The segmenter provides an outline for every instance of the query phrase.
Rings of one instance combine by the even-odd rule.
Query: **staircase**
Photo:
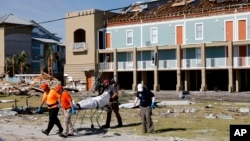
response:
[[[91,91],[94,93],[95,91],[96,86],[97,88],[98,80],[101,78],[102,74],[103,70],[104,70],[106,65],[109,58],[109,56],[106,56],[104,61],[102,65],[100,65],[100,68],[97,76],[96,77],[95,82],[93,86]]]

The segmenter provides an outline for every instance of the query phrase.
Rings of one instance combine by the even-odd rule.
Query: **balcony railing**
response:
[[[78,43],[73,43],[72,47],[72,51],[75,52],[83,52],[87,50],[87,46],[85,42],[76,42]]]
[[[113,71],[114,67],[113,66],[113,62],[105,62],[107,63],[103,62],[99,62],[101,63],[98,65],[100,65],[100,69],[102,69],[104,71]]]
[[[159,60],[159,66],[158,64],[159,69],[176,69],[177,67],[177,61],[175,60]]]
[[[234,60],[233,64],[235,64],[232,66],[237,67],[250,67],[250,57],[234,57],[233,62]]]
[[[206,68],[221,68],[226,67],[226,58],[224,57],[222,58],[206,58]]]
[[[132,61],[128,62],[127,61],[125,62],[118,62],[118,70],[132,70],[134,66],[133,62]]]
[[[201,59],[182,59],[182,68],[188,68],[186,69],[191,68],[200,68],[201,66]]]
[[[151,61],[137,61],[137,69],[153,69],[155,65],[151,63],[153,62]]]

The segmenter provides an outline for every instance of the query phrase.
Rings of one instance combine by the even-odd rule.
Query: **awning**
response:
[[[32,39],[40,41],[46,43],[50,43],[61,44],[61,43],[57,41],[52,39],[38,38],[32,38]]]

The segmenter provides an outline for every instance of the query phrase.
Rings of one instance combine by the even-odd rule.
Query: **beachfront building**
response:
[[[46,71],[48,64],[48,59],[47,59],[52,53],[54,57],[54,59],[51,65],[51,75],[52,75],[63,80],[63,69],[65,62],[65,46],[61,41],[60,43],[61,38],[52,33],[34,21],[30,21],[33,23],[34,27],[32,30],[32,60],[31,65],[33,69],[32,70],[33,73],[41,73],[41,70],[45,69]]]
[[[156,90],[212,90],[237,91],[248,90],[250,81],[248,76],[250,63],[249,56],[249,17],[249,10],[250,6],[248,1],[230,0],[211,1],[207,0],[159,0],[143,3],[135,3],[124,9],[119,15],[107,20],[107,27],[103,29],[105,32],[105,49],[100,49],[98,54],[104,54],[112,57],[106,69],[106,73],[112,73],[119,81],[121,87],[135,90],[137,83],[142,82],[151,89]]]
[[[31,40],[32,36],[31,35],[33,26],[31,22],[28,21],[15,16],[12,14],[7,14],[5,15],[0,17],[0,73],[5,73],[5,68],[6,58],[12,58],[14,54],[17,55],[21,53],[23,50],[29,57],[31,54]],[[30,59],[26,61],[29,63],[32,61]]]
[[[96,48],[97,54],[92,60],[97,61],[92,63],[97,65],[104,66],[102,78],[110,78],[114,77],[119,83],[121,89],[130,89],[135,91],[137,84],[141,82],[154,91],[165,90],[174,90],[178,91],[185,90],[197,90],[201,91],[214,90],[219,90],[233,92],[248,90],[250,83],[250,60],[249,41],[250,35],[249,31],[250,9],[250,2],[247,0],[155,0],[157,1],[141,2],[134,3],[123,9],[110,18],[99,18],[101,24],[105,23],[105,26],[99,26],[98,30],[93,29],[91,36],[84,36],[87,38],[95,39],[92,46],[88,46],[88,50]],[[78,59],[82,66],[89,65],[88,58],[83,58],[84,54],[77,53]],[[91,23],[91,21],[85,22],[80,22],[77,17],[71,25],[79,23],[79,28]],[[78,30],[73,30],[76,32],[67,33],[67,40],[76,40],[75,34]],[[108,55],[108,63],[102,62]],[[66,21],[66,29],[70,25]],[[84,30],[90,30],[85,27]],[[67,49],[72,46],[67,46]],[[73,54],[73,52],[66,52]]]
[[[54,34],[50,32],[40,25],[34,21],[30,21],[17,17],[12,14],[7,14],[0,17],[0,73],[5,73],[7,65],[6,64],[6,57],[12,59],[14,55],[17,56],[24,50],[28,58],[26,63],[30,66],[22,73],[37,74],[41,74],[40,68],[45,65],[47,65],[45,60],[46,52],[50,46],[52,48],[54,53],[59,52],[61,53],[53,63],[53,71],[56,76],[62,76],[63,72],[63,65],[65,61],[65,46],[60,43],[61,38],[58,37]],[[21,73],[18,66],[15,72],[19,75]],[[10,68],[13,66],[9,66]]]

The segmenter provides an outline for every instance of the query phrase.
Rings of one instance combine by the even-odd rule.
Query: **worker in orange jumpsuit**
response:
[[[40,112],[42,107],[44,103],[46,103],[48,107],[49,116],[49,120],[48,125],[46,130],[42,130],[42,133],[49,135],[50,132],[54,125],[55,123],[59,130],[57,133],[57,134],[61,134],[63,131],[63,126],[62,128],[59,118],[58,120],[59,104],[60,98],[60,94],[57,93],[54,89],[50,89],[48,85],[48,84],[45,83],[41,85],[41,88],[44,92],[41,103],[38,109],[38,112]]]
[[[74,130],[71,120],[71,116],[72,114],[76,114],[76,112],[73,106],[72,99],[71,95],[70,94],[66,89],[65,91],[61,85],[58,85],[55,89],[55,91],[59,93],[61,96],[61,106],[63,110],[64,114],[64,129],[65,129],[63,133],[58,136],[66,138],[68,136],[74,136]]]

